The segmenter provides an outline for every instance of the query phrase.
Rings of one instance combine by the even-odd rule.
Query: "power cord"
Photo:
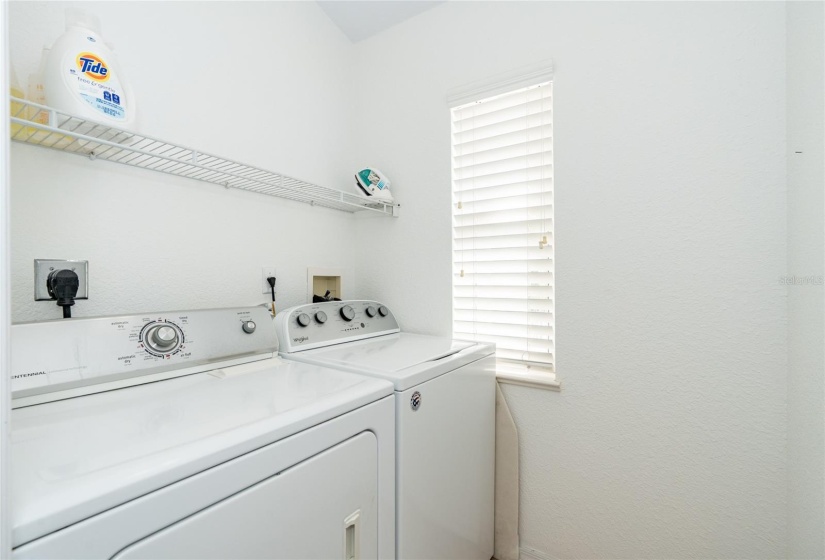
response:
[[[74,299],[77,294],[79,287],[79,277],[73,270],[61,269],[49,273],[47,280],[48,292],[51,297],[57,300],[57,305],[63,307],[63,318],[71,318],[71,308],[75,303]]]
[[[272,296],[271,312],[274,317],[276,313],[275,306],[275,291],[276,277],[271,276],[266,279],[271,289],[271,298]]]

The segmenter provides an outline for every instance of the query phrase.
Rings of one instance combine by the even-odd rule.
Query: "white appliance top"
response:
[[[393,383],[396,391],[403,391],[494,353],[493,347],[477,343],[409,333],[398,333],[375,338],[301,352],[282,355],[291,359],[384,379]]]
[[[13,546],[17,546],[280,439],[392,394],[393,386],[388,382],[310,365],[284,361],[277,357],[242,365],[18,409],[12,411],[12,488]]]
[[[459,341],[443,338],[407,333],[397,333],[375,338],[308,351],[305,355],[311,355],[314,360],[322,361],[336,368],[351,368],[375,374],[380,372],[391,373],[397,376],[403,376],[406,370],[422,364],[433,363],[474,346],[473,342]]]
[[[120,316],[70,319],[13,325],[11,329],[11,381],[13,408],[24,406],[209,370],[224,365],[233,365],[271,357],[277,348],[273,324],[268,310],[262,307],[234,308],[167,312]]]

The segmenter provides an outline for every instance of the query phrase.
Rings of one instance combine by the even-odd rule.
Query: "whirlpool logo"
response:
[[[105,62],[99,56],[85,52],[78,55],[76,61],[80,72],[96,82],[106,82],[109,78],[109,70]]]
[[[300,343],[309,340],[309,337],[305,336],[301,336],[303,337],[299,337],[293,338],[293,342],[298,343]]]

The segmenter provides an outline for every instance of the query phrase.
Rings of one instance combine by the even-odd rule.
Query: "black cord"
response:
[[[71,318],[71,308],[75,303],[74,299],[77,294],[79,287],[79,276],[72,270],[61,269],[50,273],[47,279],[48,292],[53,298],[57,300],[57,305],[63,307],[63,318]]]

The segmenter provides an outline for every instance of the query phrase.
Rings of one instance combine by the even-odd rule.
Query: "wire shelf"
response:
[[[372,202],[357,195],[310,183],[298,179],[204,153],[196,150],[77,117],[61,111],[11,96],[11,136],[12,140],[85,156],[93,160],[104,160],[234,188],[297,201],[351,213],[364,211],[392,216],[398,216],[398,206],[390,203]]]

